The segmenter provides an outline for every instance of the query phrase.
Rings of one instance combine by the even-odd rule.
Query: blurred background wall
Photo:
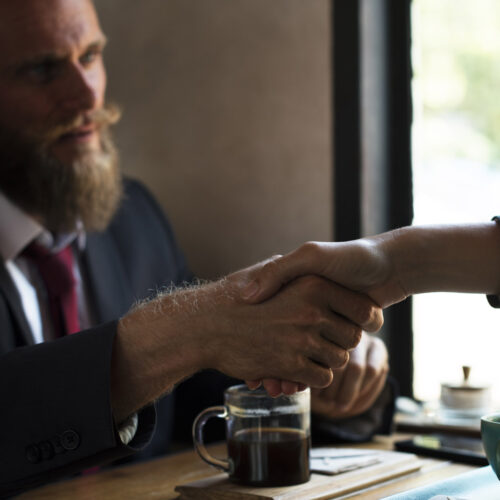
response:
[[[105,54],[109,82],[108,97],[124,106],[124,117],[115,132],[125,172],[142,180],[153,191],[168,214],[192,268],[200,277],[213,278],[276,253],[285,253],[306,240],[327,240],[332,238],[330,4],[325,0],[95,0],[103,28],[110,41]]]

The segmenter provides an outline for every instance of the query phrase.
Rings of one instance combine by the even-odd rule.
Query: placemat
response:
[[[309,482],[299,485],[275,488],[264,488],[246,487],[230,482],[226,474],[220,474],[206,479],[177,486],[176,491],[180,493],[180,499],[185,500],[194,499],[211,500],[284,500],[305,499],[316,500],[332,498],[354,492],[381,482],[414,472],[421,468],[421,463],[415,455],[407,453],[388,451],[380,451],[380,462],[363,468],[333,476],[322,475],[313,473]]]

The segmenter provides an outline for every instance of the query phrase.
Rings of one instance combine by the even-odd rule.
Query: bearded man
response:
[[[0,255],[0,398],[2,405],[0,436],[0,496],[141,451],[144,457],[166,452],[172,437],[179,439],[188,436],[193,414],[208,401],[198,397],[219,398],[230,379],[217,375],[201,375],[178,388],[185,391],[175,408],[172,394],[153,404],[183,380],[206,368],[245,380],[287,380],[294,391],[299,383],[322,389],[332,382],[332,369],[344,368],[352,350],[354,359],[336,379],[334,391],[348,393],[349,411],[332,414],[333,393],[317,393],[317,409],[330,397],[322,416],[356,416],[371,407],[384,385],[388,362],[384,345],[362,333],[362,329],[375,332],[382,324],[380,308],[368,298],[320,278],[307,276],[294,281],[273,298],[259,305],[246,305],[238,296],[260,264],[214,283],[187,287],[146,300],[153,290],[183,284],[192,278],[169,224],[151,195],[138,183],[121,177],[109,127],[119,119],[118,108],[105,103],[106,76],[102,57],[105,41],[91,0],[0,0]]]

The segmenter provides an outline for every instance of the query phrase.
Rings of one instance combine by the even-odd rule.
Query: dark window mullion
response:
[[[334,240],[341,241],[359,238],[365,232],[378,232],[410,224],[412,220],[412,203],[410,141],[411,134],[410,25],[410,0],[332,0],[333,133],[334,225]],[[400,383],[402,395],[412,395],[413,358],[411,302],[408,300],[387,310],[383,334],[389,349],[391,360],[391,372]],[[369,53],[361,53],[363,36],[375,37],[381,48],[370,46]],[[374,68],[373,60],[362,66],[362,55],[379,59],[381,65],[367,75],[362,75],[362,68]],[[362,8],[371,10],[361,23]],[[361,77],[373,79],[361,86]],[[362,96],[361,91],[369,93]]]
[[[333,113],[333,153],[334,211],[334,240],[341,241],[356,239],[361,235],[361,198],[360,183],[361,161],[360,112],[360,69],[359,46],[360,36],[359,13],[360,0],[333,0],[332,5],[332,21]]]

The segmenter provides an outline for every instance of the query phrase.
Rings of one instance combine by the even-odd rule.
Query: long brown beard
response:
[[[119,119],[119,110],[111,104],[93,114],[92,120],[99,124],[101,147],[100,151],[82,149],[78,159],[70,164],[63,163],[49,153],[50,140],[78,125],[79,120],[75,120],[71,123],[54,127],[42,138],[25,137],[0,129],[0,188],[7,197],[29,214],[40,220],[47,229],[55,233],[61,233],[74,230],[77,220],[81,220],[88,231],[105,229],[114,215],[122,197],[122,178],[118,164],[118,155],[110,134],[109,127]]]

